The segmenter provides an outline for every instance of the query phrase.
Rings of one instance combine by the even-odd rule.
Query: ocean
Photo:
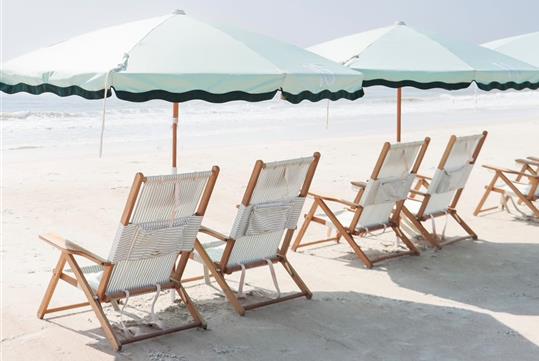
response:
[[[180,113],[180,147],[202,147],[210,145],[247,144],[268,141],[298,141],[323,137],[329,138],[377,133],[387,133],[394,137],[396,105],[395,89],[374,87],[366,89],[365,97],[355,101],[341,100],[333,102],[322,101],[317,103],[305,102],[293,105],[279,99],[257,103],[233,102],[222,104],[213,104],[200,101],[192,101],[181,104]],[[77,97],[62,98],[52,94],[37,95],[21,94],[8,95],[2,93],[0,115],[2,123],[2,150],[54,147],[63,142],[71,144],[94,145],[98,149],[103,104],[102,100],[87,100]],[[461,124],[490,124],[525,117],[539,121],[539,91],[502,91],[485,92],[468,89],[457,91],[432,90],[428,91],[406,88],[403,91],[403,134],[408,130],[428,129],[434,127],[457,127]],[[153,101],[142,103],[124,102],[113,97],[106,100],[105,150],[110,143],[148,143],[170,138],[171,104],[163,101]]]

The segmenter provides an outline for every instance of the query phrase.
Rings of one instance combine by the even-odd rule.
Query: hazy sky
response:
[[[178,8],[199,19],[230,23],[302,46],[306,46],[336,37],[391,24],[402,19],[410,25],[442,34],[478,43],[499,38],[538,30],[539,0],[451,0],[447,1],[431,0],[312,0],[308,1],[280,0],[259,1],[255,0],[92,0],[0,0],[2,7],[1,60],[7,60],[36,48],[49,45],[81,33],[107,26],[168,13],[174,9]]]

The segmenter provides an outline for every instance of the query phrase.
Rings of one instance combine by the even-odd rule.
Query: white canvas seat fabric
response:
[[[524,196],[528,196],[530,193],[532,184],[528,184],[513,182],[513,184]],[[514,194],[514,192],[511,187],[504,183],[501,183],[496,185],[496,187],[501,189],[505,192],[507,193]],[[535,192],[535,197],[539,197],[539,187],[538,187]]]
[[[132,222],[126,226],[120,225],[113,243],[108,260],[115,265],[106,291],[107,295],[119,292],[127,292],[146,287],[155,287],[159,289],[159,284],[168,283],[175,262],[179,253],[183,251],[192,251],[194,247],[194,242],[200,227],[201,217],[194,214],[211,173],[211,171],[175,175],[153,176],[147,177],[143,185],[132,216]],[[97,289],[103,272],[101,267],[90,266],[82,269],[92,289]]]
[[[390,220],[394,206],[399,201],[406,199],[415,177],[411,172],[419,151],[424,141],[392,144],[380,170],[378,177],[367,181],[367,185],[359,203],[363,208],[356,230],[363,229],[367,230],[375,226],[387,225]],[[350,224],[355,213],[347,209],[342,209],[334,212],[341,223],[346,226]],[[326,223],[328,227],[335,228],[335,226],[328,218],[326,214],[323,212],[317,215],[318,218],[328,219]]]
[[[428,204],[423,215],[429,215],[438,212],[446,212],[452,201],[457,190],[464,187],[468,179],[473,168],[472,159],[478,143],[483,136],[482,134],[462,137],[458,137],[454,145],[443,169],[437,169],[428,188],[427,193],[431,195]]]
[[[274,258],[277,254],[284,232],[288,229],[295,229],[306,198],[298,196],[305,181],[308,170],[313,160],[313,156],[290,160],[266,163],[260,174],[248,206],[240,205],[230,233],[230,238],[235,240],[234,246],[229,259],[227,266],[238,266],[261,260]],[[222,241],[221,244],[205,244],[206,251],[213,261],[219,261],[226,245]]]

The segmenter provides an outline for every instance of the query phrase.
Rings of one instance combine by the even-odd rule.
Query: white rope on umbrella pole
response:
[[[326,113],[326,129],[329,129],[329,113],[330,101],[328,98],[327,102]]]
[[[103,99],[102,119],[101,128],[100,139],[99,154],[99,158],[102,158],[103,149],[104,133],[105,128],[106,106],[107,94],[109,87],[109,78],[112,71],[112,70],[106,73],[105,83]]]

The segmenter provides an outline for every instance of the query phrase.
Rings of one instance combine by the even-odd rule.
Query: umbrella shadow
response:
[[[126,346],[125,351],[129,353],[130,359],[145,360],[160,352],[166,360],[267,360],[284,359],[297,360],[360,359],[387,360],[391,359],[410,360],[426,359],[461,360],[467,359],[484,360],[503,358],[525,360],[536,359],[539,355],[539,347],[515,331],[486,314],[453,308],[403,301],[351,292],[317,292],[311,301],[300,299],[260,309],[241,317],[229,310],[223,311],[216,309],[205,314],[210,321],[211,332],[194,332],[180,333],[165,339],[156,339]],[[118,354],[116,360],[125,360],[124,355]]]
[[[482,240],[476,241],[463,241],[446,246],[440,251],[435,252],[423,253],[420,262],[395,263],[385,269],[393,281],[401,287],[479,307],[485,309],[497,312],[503,312],[514,315],[539,315],[537,304],[539,297],[539,270],[536,263],[539,258],[539,244],[521,243],[495,243]]]

